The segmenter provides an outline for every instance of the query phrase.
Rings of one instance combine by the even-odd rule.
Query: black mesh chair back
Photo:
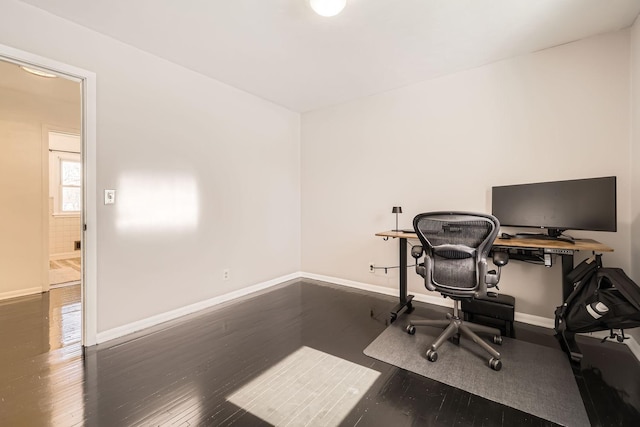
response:
[[[423,246],[426,255],[425,262],[426,283],[427,288],[453,298],[471,298],[480,287],[486,289],[485,276],[487,272],[487,264],[486,259],[499,230],[499,221],[491,215],[486,214],[459,212],[433,212],[420,214],[414,218],[414,228]]]

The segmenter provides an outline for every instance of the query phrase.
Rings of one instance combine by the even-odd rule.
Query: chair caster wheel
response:
[[[415,326],[411,325],[408,325],[406,328],[406,332],[410,335],[414,335],[416,331],[416,330]]]
[[[429,349],[426,353],[426,355],[427,359],[431,362],[435,362],[436,361],[438,357],[437,352],[431,349]]]
[[[502,345],[503,341],[503,340],[502,336],[496,335],[494,335],[493,338],[493,343],[497,345]]]
[[[498,359],[492,358],[489,360],[489,364],[490,368],[496,371],[500,371],[502,367],[502,362]]]
[[[397,319],[397,314],[395,313],[391,313],[390,320],[391,324],[392,323]]]

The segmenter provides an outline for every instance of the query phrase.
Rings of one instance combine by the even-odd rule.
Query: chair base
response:
[[[502,337],[499,329],[477,324],[465,322],[458,317],[458,301],[454,301],[454,314],[447,313],[448,320],[418,320],[410,322],[406,329],[409,334],[414,335],[416,326],[428,326],[441,327],[445,328],[438,338],[433,342],[427,351],[427,358],[434,363],[437,359],[437,349],[447,340],[451,338],[459,339],[460,335],[469,338],[491,355],[488,366],[497,371],[501,369],[500,353],[478,336],[476,332],[489,334],[493,335],[493,342],[498,345],[502,344]]]

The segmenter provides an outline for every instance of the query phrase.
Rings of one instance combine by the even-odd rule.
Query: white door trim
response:
[[[43,68],[76,80],[82,84],[82,128],[81,133],[83,146],[84,192],[82,223],[86,225],[86,229],[83,233],[82,245],[83,275],[82,304],[83,322],[82,345],[89,346],[96,344],[97,328],[97,195],[96,172],[96,74],[93,72],[24,51],[0,44],[0,58],[13,62]]]

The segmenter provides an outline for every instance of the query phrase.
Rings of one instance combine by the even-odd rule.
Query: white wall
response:
[[[0,43],[97,73],[97,186],[99,190],[116,188],[116,205],[98,205],[98,333],[103,332],[249,286],[299,271],[300,255],[299,115],[243,92],[19,2],[0,0]],[[226,268],[231,269],[231,280],[223,281],[221,271]]]
[[[4,201],[0,206],[0,276],[0,299],[36,293],[48,288],[48,277],[47,226],[48,194],[44,179],[48,170],[48,149],[43,133],[46,128],[51,127],[76,129],[80,127],[79,102],[74,104],[10,89],[5,87],[0,87],[0,192]]]
[[[367,267],[370,260],[379,266],[397,265],[397,242],[374,237],[375,232],[395,228],[392,206],[402,205],[401,228],[410,227],[414,214],[434,210],[464,210],[490,212],[490,187],[498,185],[616,175],[618,179],[618,233],[574,232],[569,234],[597,239],[615,248],[615,253],[603,256],[606,265],[628,269],[630,265],[630,237],[629,82],[629,32],[621,31],[565,45],[302,115],[302,269],[306,272],[397,289],[397,270],[370,274]],[[513,261],[503,272],[501,291],[516,296],[518,312],[552,319],[555,306],[561,303],[560,259],[551,270]],[[417,275],[409,273],[409,291],[427,293]]]

